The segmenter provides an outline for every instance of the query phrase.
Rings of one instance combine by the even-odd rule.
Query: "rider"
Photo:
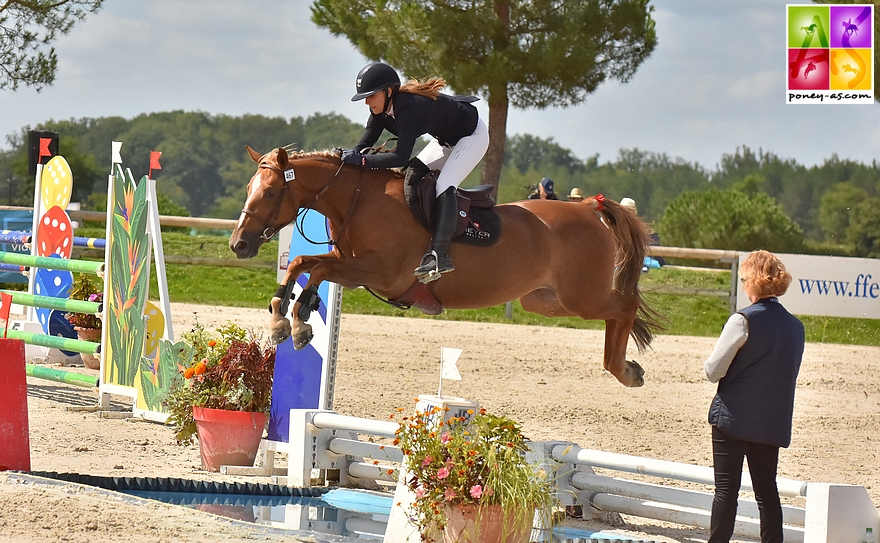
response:
[[[407,166],[417,138],[425,134],[432,136],[431,141],[415,158],[425,166],[424,171],[441,170],[436,185],[436,205],[431,246],[413,273],[425,282],[439,278],[440,274],[455,270],[447,249],[455,230],[458,216],[455,190],[485,155],[488,147],[488,130],[472,103],[476,97],[451,96],[438,92],[446,86],[445,79],[431,78],[422,83],[413,79],[402,85],[397,73],[390,65],[376,61],[361,69],[356,78],[356,93],[351,100],[358,101],[364,99],[371,112],[364,132],[358,144],[352,149],[342,150],[342,160],[346,163],[368,168],[391,168]],[[388,153],[362,154],[363,150],[374,146],[384,129],[398,137],[396,149]]]

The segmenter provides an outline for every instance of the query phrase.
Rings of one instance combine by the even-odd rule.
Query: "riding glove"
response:
[[[355,149],[351,148],[352,149],[344,149],[341,154],[341,158],[344,163],[364,167],[365,165],[365,157]]]

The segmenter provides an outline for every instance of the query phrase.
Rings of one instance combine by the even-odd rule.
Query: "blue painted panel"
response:
[[[325,373],[325,360],[321,353],[329,353],[329,343],[332,339],[332,333],[326,333],[326,328],[333,325],[328,322],[328,303],[330,299],[330,284],[325,282],[320,285],[318,290],[321,301],[318,311],[312,314],[309,323],[314,328],[316,338],[310,344],[300,351],[294,350],[291,338],[277,348],[272,401],[269,420],[268,439],[281,442],[289,442],[289,413],[291,409],[315,409],[324,408],[321,404],[322,377]],[[323,216],[315,212],[308,212],[302,225],[306,236],[311,240],[324,242],[329,239],[328,224]],[[326,243],[314,244],[307,241],[298,231],[294,230],[289,249],[290,259],[300,255],[310,255],[327,253],[331,248]],[[308,279],[306,274],[297,279],[297,293],[304,287]],[[327,341],[326,345],[316,345],[317,341]]]

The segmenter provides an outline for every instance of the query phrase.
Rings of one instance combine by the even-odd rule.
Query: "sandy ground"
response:
[[[346,315],[342,318],[334,408],[342,414],[384,419],[398,407],[410,408],[415,395],[437,393],[440,346],[465,349],[458,365],[464,381],[444,383],[444,393],[476,400],[491,411],[505,413],[522,422],[526,435],[534,440],[565,440],[583,447],[701,465],[711,465],[711,447],[706,412],[715,388],[703,378],[702,363],[714,344],[714,338],[660,336],[650,352],[633,356],[646,368],[646,385],[639,389],[624,389],[601,365],[603,335],[599,332],[551,328]],[[792,447],[781,452],[780,476],[799,480],[863,485],[880,508],[880,378],[877,371],[880,348],[809,344],[806,348],[796,399]],[[91,541],[139,543],[194,541],[311,540],[303,534],[285,534],[263,527],[232,522],[213,515],[158,503],[116,498],[79,486],[24,483],[13,474],[0,474],[0,542]],[[42,380],[27,379],[32,470],[111,476],[175,477],[246,482],[254,479],[201,472],[197,447],[176,446],[169,428],[150,422],[108,418],[75,409],[95,404],[95,396],[90,390]],[[172,304],[176,334],[188,329],[195,314],[209,327],[231,320],[255,330],[265,329],[267,313],[257,310]],[[624,514],[624,530],[648,540],[706,541],[707,532],[677,525],[650,523]],[[614,527],[594,522],[571,521],[592,529]],[[113,406],[124,410],[124,402],[116,401]]]

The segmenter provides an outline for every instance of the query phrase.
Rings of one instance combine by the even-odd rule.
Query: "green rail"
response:
[[[35,333],[16,330],[7,330],[7,337],[13,339],[22,339],[25,343],[81,353],[94,354],[100,352],[101,344],[99,343]]]
[[[20,291],[0,290],[0,292],[12,295],[12,299],[13,303],[27,306],[60,310],[70,312],[96,315],[100,315],[102,311],[102,303],[77,300],[66,299],[47,296],[34,295]]]
[[[64,270],[74,272],[94,274],[95,275],[103,274],[104,268],[104,262],[97,262],[36,256],[18,253],[0,252],[0,263],[4,263],[49,269]]]
[[[99,386],[99,378],[94,376],[39,366],[27,363],[26,366],[26,375],[32,377],[80,386],[94,388]]]

